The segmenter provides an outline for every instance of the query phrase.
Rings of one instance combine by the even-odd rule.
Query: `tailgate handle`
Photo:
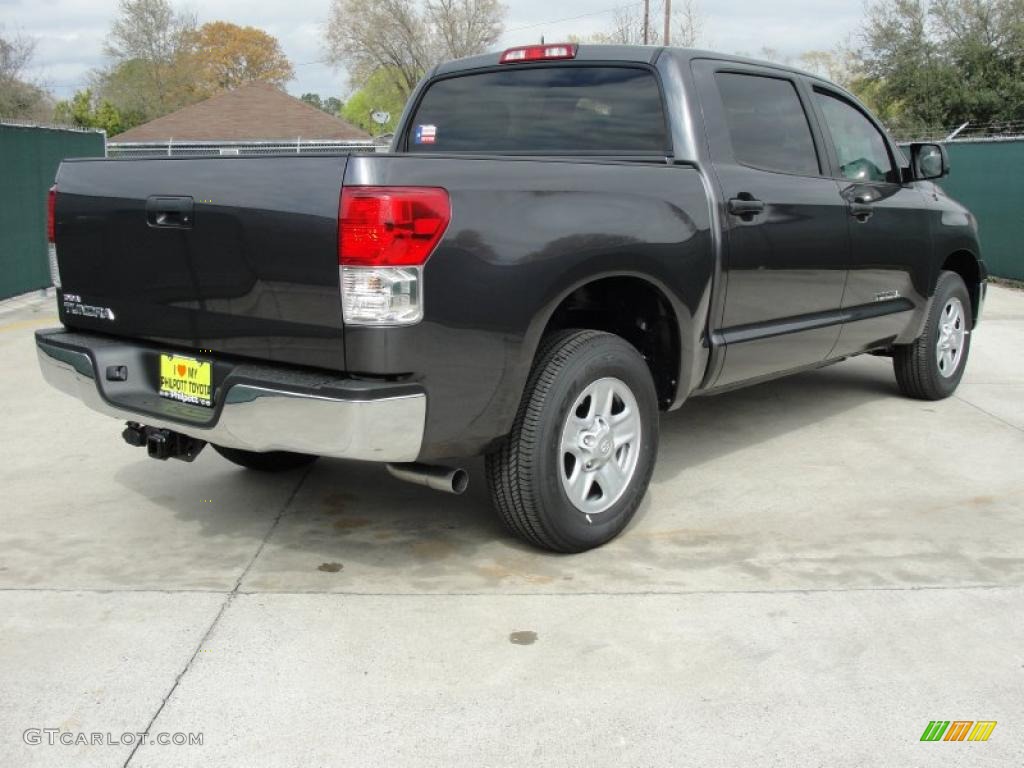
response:
[[[189,229],[193,226],[193,198],[189,196],[152,196],[147,199],[146,207],[147,223],[150,227]]]

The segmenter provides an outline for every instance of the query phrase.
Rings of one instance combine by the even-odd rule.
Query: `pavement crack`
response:
[[[149,734],[155,723],[182,680],[191,668],[196,658],[217,626],[220,620],[239,592],[241,584],[264,549],[267,542],[276,529],[280,521],[294,500],[305,481],[312,470],[312,463],[304,472],[287,498],[281,506],[254,553],[239,576],[230,592],[226,593],[225,598],[216,614],[168,691],[164,696],[143,732]],[[138,738],[122,767],[128,768],[144,739]]]
[[[1024,428],[1021,427],[1009,422],[959,395],[954,395],[954,398],[968,405],[995,420],[1015,430],[1024,432]]]

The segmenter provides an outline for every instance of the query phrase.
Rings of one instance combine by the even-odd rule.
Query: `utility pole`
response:
[[[664,5],[664,34],[662,44],[668,46],[670,43],[671,9],[671,0],[665,0]]]
[[[650,0],[644,0],[643,34],[643,45],[649,45],[649,28]]]

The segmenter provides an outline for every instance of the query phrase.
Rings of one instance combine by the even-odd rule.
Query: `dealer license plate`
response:
[[[212,389],[211,372],[212,366],[210,362],[174,355],[160,354],[160,381],[159,392],[160,396],[192,404],[196,404],[208,407],[212,406]]]

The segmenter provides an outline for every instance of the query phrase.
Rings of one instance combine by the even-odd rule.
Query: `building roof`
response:
[[[237,141],[298,139],[308,140],[349,140],[370,139],[369,135],[351,124],[311,106],[268,83],[252,82],[130,129],[110,139],[117,142],[151,142],[172,140],[191,141]]]

